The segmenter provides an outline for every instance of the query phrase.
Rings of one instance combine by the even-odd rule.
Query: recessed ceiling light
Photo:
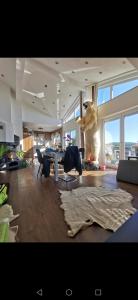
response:
[[[126,61],[122,61],[122,64],[126,64]]]
[[[47,84],[45,84],[44,87],[47,88]]]
[[[88,64],[88,61],[85,61],[85,64]]]
[[[72,74],[75,74],[75,71],[72,71]]]
[[[70,97],[73,95],[69,94],[69,98]]]
[[[55,64],[59,64],[59,62],[57,61],[55,61]]]
[[[43,108],[44,111],[46,108]]]
[[[65,108],[65,105],[63,105],[61,106]]]
[[[58,90],[58,93],[62,92],[60,91],[62,90]]]
[[[36,102],[32,101],[33,104]]]
[[[52,102],[52,104],[55,104],[55,102]]]
[[[88,81],[87,77],[86,79],[85,77],[85,81]]]
[[[4,74],[0,74],[2,75],[0,76],[4,78],[5,77]]]
[[[99,74],[102,74],[104,72],[100,71]]]

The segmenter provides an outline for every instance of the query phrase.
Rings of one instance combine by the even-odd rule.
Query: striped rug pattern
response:
[[[64,217],[66,222],[69,227],[67,234],[71,237],[75,236],[82,228],[87,227],[91,225],[95,222],[105,229],[109,229],[115,231],[132,215],[137,211],[132,204],[133,196],[129,193],[121,189],[111,189],[103,187],[81,187],[70,191],[60,191],[60,195],[62,203],[60,207],[64,210]]]

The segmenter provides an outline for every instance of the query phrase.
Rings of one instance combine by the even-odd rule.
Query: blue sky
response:
[[[126,82],[119,84],[113,86],[113,97],[116,97],[121,94],[128,91],[133,88],[137,86],[138,86],[138,79],[132,81]]]
[[[136,80],[133,80],[126,82],[114,85],[113,88],[113,98],[116,97],[121,94],[128,91],[129,90],[137,86],[138,86],[138,79],[134,79]],[[104,88],[99,88],[98,91],[98,105],[100,105],[110,100],[110,87],[106,87]]]
[[[133,115],[127,116],[125,118],[124,126],[125,130],[125,142],[132,142],[136,143],[138,140],[138,113]],[[117,142],[121,141],[120,140],[120,120],[116,119],[118,120],[115,120],[108,122],[105,123],[105,139],[106,143]]]
[[[125,117],[125,141],[130,142],[137,142],[138,140],[138,112],[137,114]]]
[[[106,122],[105,125],[105,142],[106,144],[114,142],[119,142],[120,140],[120,120],[114,120],[112,121]]]

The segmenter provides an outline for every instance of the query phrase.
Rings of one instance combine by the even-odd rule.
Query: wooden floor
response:
[[[104,242],[113,232],[101,228],[97,225],[93,225],[86,229],[81,231],[73,238],[69,238],[67,235],[67,230],[68,228],[64,220],[64,213],[60,206],[60,200],[58,190],[58,188],[64,188],[63,184],[56,184],[52,177],[47,178],[43,178],[42,183],[37,178],[37,167],[31,167],[14,171],[0,172],[0,182],[9,182],[10,184],[9,204],[11,204],[14,210],[14,214],[19,213],[20,217],[11,223],[12,225],[16,224],[19,225],[18,235],[17,237],[19,242]],[[138,209],[138,186],[130,184],[116,182],[116,174],[111,171],[109,175],[103,172],[99,173],[95,172],[84,172],[83,176],[80,179],[79,186],[98,186],[102,185],[106,187],[116,188],[119,187],[131,193],[134,197],[133,205]],[[69,188],[75,187],[79,184],[72,186],[70,184]]]

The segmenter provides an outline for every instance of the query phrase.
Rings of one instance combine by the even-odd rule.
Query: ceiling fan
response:
[[[52,115],[49,111],[46,106],[46,95],[45,97],[44,92],[38,93],[31,92],[27,90],[23,90],[25,89],[21,90],[26,93],[31,95],[31,97],[32,95],[34,99],[33,103],[35,103],[35,100],[38,104],[39,102],[39,108],[41,104],[41,109],[45,111],[48,116],[52,117]],[[41,103],[40,101],[41,99]]]
[[[23,89],[22,91],[31,95],[37,98],[38,99],[45,99],[45,97],[44,92],[37,93],[31,92],[27,90]]]

